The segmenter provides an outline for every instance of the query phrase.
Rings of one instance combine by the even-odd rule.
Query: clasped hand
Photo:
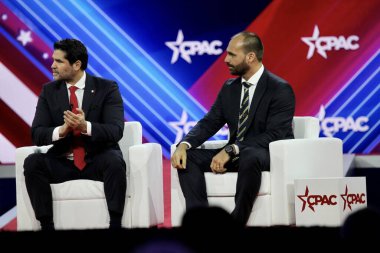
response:
[[[60,131],[60,136],[65,136],[70,132],[76,130],[82,133],[86,133],[87,131],[87,125],[85,119],[85,115],[82,109],[77,108],[76,111],[77,113],[68,110],[64,111],[64,115],[63,116],[64,120],[64,124],[61,126]]]

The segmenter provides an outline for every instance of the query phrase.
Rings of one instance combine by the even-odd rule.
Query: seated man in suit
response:
[[[261,182],[261,171],[269,171],[269,143],[277,140],[294,138],[292,128],[292,121],[295,109],[295,97],[292,87],[284,80],[265,69],[262,63],[263,53],[263,45],[258,35],[250,32],[241,32],[232,37],[227,48],[227,54],[225,60],[231,74],[239,77],[227,80],[222,87],[211,109],[192,129],[183,139],[178,146],[171,159],[172,167],[177,168],[180,183],[186,202],[186,209],[208,205],[204,172],[209,171],[216,173],[223,173],[230,171],[237,171],[238,175],[235,199],[235,206],[232,215],[238,223],[245,225],[249,218],[256,196],[259,191]],[[230,134],[228,145],[221,149],[211,150],[195,149],[213,135],[226,124],[229,128]]]
[[[52,71],[55,80],[44,85],[39,98],[31,130],[33,142],[37,145],[46,145],[53,144],[46,154],[39,153],[28,156],[24,163],[24,172],[27,190],[37,219],[40,223],[43,230],[54,230],[52,203],[51,183],[61,183],[69,180],[84,179],[103,181],[105,194],[110,217],[110,228],[121,228],[121,221],[124,208],[126,191],[126,165],[117,141],[122,138],[124,125],[124,116],[123,103],[117,84],[113,81],[92,76],[85,72],[88,60],[87,48],[79,41],[74,39],[63,39],[54,44]]]

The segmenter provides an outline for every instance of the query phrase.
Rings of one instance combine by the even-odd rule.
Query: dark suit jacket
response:
[[[295,98],[294,93],[290,85],[284,80],[264,69],[263,74],[259,80],[250,106],[248,122],[248,128],[242,142],[236,141],[240,103],[242,85],[241,84],[241,78],[231,79],[227,80],[221,89],[214,104],[204,118],[199,121],[185,137],[183,141],[189,142],[194,149],[207,140],[212,136],[227,123],[230,133],[229,144],[234,143],[238,145],[240,150],[247,146],[260,148],[269,149],[269,143],[276,140],[294,138],[292,127],[292,121],[295,110]]]
[[[85,114],[85,119],[92,123],[92,136],[82,135],[86,151],[86,162],[90,161],[92,156],[107,149],[120,149],[117,142],[122,138],[124,126],[124,112],[122,99],[117,84],[113,81],[108,80],[92,76],[86,73],[86,79],[83,98],[82,107]],[[44,145],[54,144],[48,153],[60,156],[70,152],[73,135],[71,134],[60,140],[52,142],[52,135],[54,128],[63,124],[63,112],[70,109],[68,93],[65,81],[53,81],[45,84],[39,98],[34,119],[32,125],[32,138],[34,143],[39,146]]]

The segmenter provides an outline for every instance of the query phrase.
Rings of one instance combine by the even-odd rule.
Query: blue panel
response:
[[[380,49],[375,54],[356,74],[349,82],[343,91],[335,98],[333,102],[326,107],[326,115],[329,117],[334,117],[340,130],[332,135],[343,140],[345,153],[370,153],[380,142],[379,134],[380,130]]]

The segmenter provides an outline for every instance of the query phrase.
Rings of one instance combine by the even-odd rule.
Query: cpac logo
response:
[[[348,193],[348,188],[346,184],[345,193],[340,195],[342,198],[344,202],[343,212],[346,208],[346,206],[351,210],[352,210],[351,207],[352,204],[364,204],[366,203],[365,194],[363,193]]]
[[[191,128],[195,126],[197,122],[198,121],[188,121],[188,115],[186,111],[183,111],[181,117],[180,121],[176,122],[168,122],[169,125],[177,131],[176,136],[175,143],[177,143],[181,141],[185,134],[186,135],[191,129]],[[224,136],[224,137],[228,136],[228,128],[224,127],[218,131],[217,134],[217,135]]]
[[[173,52],[171,60],[171,64],[173,64],[177,61],[179,56],[187,62],[191,64],[191,58],[190,56],[207,54],[210,55],[219,55],[224,51],[220,47],[222,46],[222,42],[219,40],[214,40],[210,42],[204,40],[202,41],[184,41],[184,36],[182,30],[179,30],[178,32],[176,41],[165,42],[165,45],[169,47]]]
[[[297,195],[298,198],[302,201],[302,205],[301,212],[305,211],[306,205],[314,212],[315,212],[314,206],[319,206],[317,205],[324,206],[322,205],[329,206],[333,206],[337,205],[337,199],[336,201],[337,196],[333,194],[329,195],[309,195],[309,190],[307,185],[305,191],[304,195]],[[345,211],[346,207],[352,210],[351,207],[352,204],[365,204],[366,202],[365,194],[363,193],[348,193],[348,188],[346,184],[345,192],[344,194],[340,194],[340,195],[344,202],[343,211]]]
[[[318,116],[321,123],[321,128],[323,132],[324,136],[331,137],[336,133],[340,131],[345,132],[349,131],[360,132],[364,132],[368,131],[369,127],[369,126],[365,124],[369,121],[369,117],[361,116],[355,119],[351,116],[346,118],[342,117],[325,117],[326,114],[325,109],[323,105],[321,105],[320,110]]]
[[[334,195],[309,195],[309,190],[307,186],[306,185],[305,194],[303,195],[297,195],[297,197],[303,202],[301,212],[305,211],[306,203],[310,209],[314,212],[315,212],[314,206],[319,205],[329,205],[333,206],[337,205],[336,197],[338,196]]]
[[[343,36],[323,36],[319,37],[320,33],[317,25],[315,25],[312,37],[302,37],[301,40],[309,46],[308,53],[306,59],[310,59],[314,54],[315,49],[317,49],[317,53],[323,57],[323,58],[327,59],[326,51],[330,51],[333,50],[337,51],[341,49],[348,50],[355,50],[359,48],[359,43],[358,45],[359,37],[356,35],[351,35],[346,38]]]

